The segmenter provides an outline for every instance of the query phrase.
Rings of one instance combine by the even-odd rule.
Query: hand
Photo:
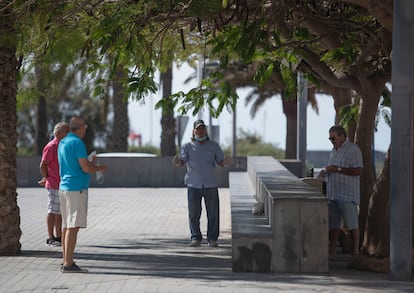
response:
[[[88,161],[92,163],[94,165],[96,165],[97,161],[97,155],[96,151],[91,152],[88,156]]]
[[[232,164],[233,162],[232,158],[230,157],[228,157],[226,156],[223,161],[224,166],[228,166]]]
[[[330,165],[326,167],[325,166],[325,171],[329,173],[330,172],[337,172],[338,167],[334,165]]]
[[[100,171],[105,173],[107,170],[107,166],[105,165],[101,165],[99,166],[103,169]]]
[[[177,156],[174,156],[173,160],[173,164],[177,166],[181,166],[183,165],[183,161],[176,155]]]
[[[327,173],[324,169],[320,171],[318,177],[324,179],[326,177]]]
[[[40,186],[45,186],[47,180],[45,180],[47,179],[43,177],[42,179],[37,182]]]

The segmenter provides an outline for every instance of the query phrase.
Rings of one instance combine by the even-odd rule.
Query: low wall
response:
[[[177,167],[172,164],[173,157],[103,157],[98,160],[109,167],[105,175],[105,180],[103,184],[99,185],[95,180],[95,176],[91,176],[91,187],[184,187],[184,176],[186,171],[186,167]],[[39,167],[41,156],[34,156],[26,157],[22,156],[17,158],[17,187],[38,187],[37,182],[41,177]],[[224,168],[217,167],[217,174],[219,181],[219,187],[228,187],[229,184],[228,173],[231,172],[247,171],[247,157],[235,157],[232,165]],[[294,174],[300,169],[300,162],[296,160],[280,160],[281,163]]]
[[[91,176],[91,187],[184,187],[184,176],[186,171],[186,167],[177,167],[172,164],[173,157],[105,157],[99,159],[101,163],[107,165],[108,169],[105,175],[105,180],[103,184],[98,185],[94,175]],[[29,157],[17,157],[17,183],[18,187],[38,187],[37,182],[41,177],[39,166],[41,160],[40,156],[33,156]],[[219,187],[228,187],[228,172],[246,171],[246,157],[237,157],[233,159],[234,163],[228,167],[217,167],[217,174],[219,181]]]

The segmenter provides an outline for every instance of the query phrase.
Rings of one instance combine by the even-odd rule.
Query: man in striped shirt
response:
[[[348,140],[345,129],[341,126],[332,126],[329,131],[329,139],[333,145],[327,167],[321,172],[321,176],[325,178],[327,183],[327,189],[326,191],[329,202],[329,253],[331,257],[336,257],[336,244],[338,240],[342,223],[344,224],[347,230],[351,233],[353,241],[353,255],[359,255],[359,235],[358,206],[360,202],[360,176],[362,172],[363,164],[362,154],[358,146]]]

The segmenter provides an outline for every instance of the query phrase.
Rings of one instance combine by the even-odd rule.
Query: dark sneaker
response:
[[[61,242],[56,241],[54,237],[50,237],[52,238],[48,238],[46,241],[46,245],[49,246],[61,246]]]
[[[70,266],[62,266],[61,272],[64,273],[88,273],[88,271],[87,269],[83,269],[78,266],[74,263]]]
[[[53,237],[55,241],[61,243],[61,237]]]
[[[201,241],[196,239],[192,239],[194,240],[191,240],[190,246],[193,247],[197,247],[201,246]]]
[[[209,247],[218,247],[218,245],[217,241],[212,240],[207,243],[209,243]]]
[[[60,263],[60,269],[62,272],[63,267],[63,263]],[[75,262],[72,263],[75,264]]]

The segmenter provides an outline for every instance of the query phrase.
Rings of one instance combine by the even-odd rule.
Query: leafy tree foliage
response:
[[[20,82],[20,90],[17,95],[18,103],[18,125],[17,127],[19,154],[40,154],[43,147],[53,135],[53,127],[59,121],[68,121],[72,115],[80,115],[84,117],[88,124],[88,130],[85,139],[89,150],[97,148],[98,150],[103,148],[107,139],[107,133],[110,133],[110,127],[106,126],[106,99],[91,98],[92,89],[80,72],[76,73],[68,67],[63,67],[57,66],[44,66],[41,75],[29,74],[24,75],[25,78]],[[44,142],[36,145],[36,133],[40,123],[37,109],[38,105],[39,96],[42,96],[46,107],[46,120],[40,122],[45,124]],[[39,91],[37,79],[41,78],[47,84],[43,91]]]
[[[187,59],[196,51],[206,58],[217,58],[224,68],[233,61],[256,62],[260,65],[255,78],[260,85],[275,71],[279,72],[286,86],[286,93],[293,90],[292,72],[301,71],[319,87],[327,86],[356,91],[360,98],[361,105],[356,132],[356,141],[360,146],[364,155],[363,187],[362,194],[367,197],[362,200],[360,225],[364,227],[368,200],[375,180],[371,171],[371,147],[379,99],[386,83],[390,80],[391,16],[390,0],[382,1],[383,7],[371,1],[322,1],[300,1],[292,0],[280,1],[212,0],[174,1],[119,1],[95,0],[57,1],[43,0],[39,1],[5,1],[0,8],[0,60],[4,71],[0,72],[0,78],[7,87],[0,90],[4,96],[0,101],[0,136],[8,143],[0,154],[2,168],[13,174],[14,162],[5,156],[15,158],[14,146],[17,141],[14,130],[16,125],[15,101],[16,67],[25,65],[30,58],[37,58],[35,63],[77,68],[85,65],[85,71],[94,81],[95,95],[101,97],[107,96],[106,83],[113,78],[115,70],[122,68],[129,72],[124,82],[127,97],[142,99],[157,88],[152,78],[156,68],[164,69],[174,59]],[[178,107],[181,112],[194,111],[207,104],[215,116],[226,108],[233,109],[238,97],[228,81],[222,79],[219,72],[203,80],[199,87],[186,93],[178,93],[158,106]],[[0,200],[10,202],[11,206],[6,206],[5,211],[13,210],[12,219],[16,218],[15,199],[7,200],[15,195],[15,177],[5,174],[4,186],[0,186]],[[8,244],[6,250],[19,251],[18,245]],[[12,239],[20,237],[16,229]],[[162,54],[168,49],[176,54]],[[7,222],[7,226],[13,227],[16,223]]]

